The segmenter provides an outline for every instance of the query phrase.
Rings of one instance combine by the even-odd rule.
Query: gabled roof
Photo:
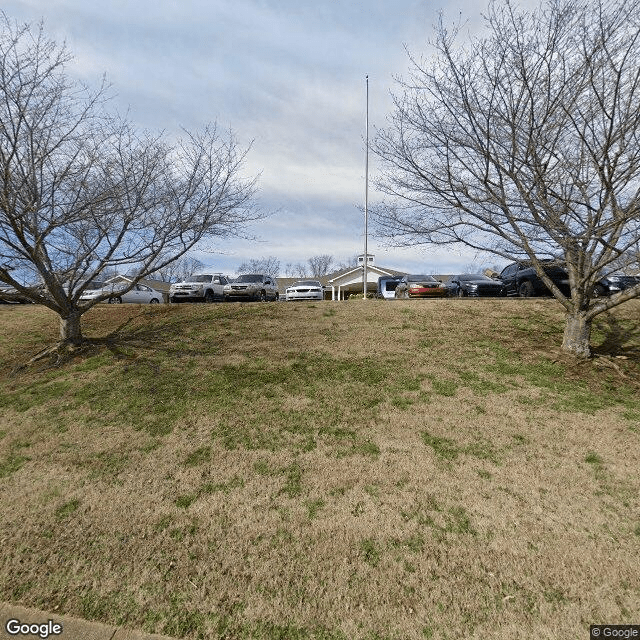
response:
[[[362,279],[363,265],[360,265],[340,270],[326,276],[328,286],[337,286],[353,282],[357,279],[356,276]],[[405,275],[405,273],[393,269],[383,268],[372,264],[367,265],[368,282],[377,282],[378,277],[385,276]],[[374,275],[374,279],[370,278]]]

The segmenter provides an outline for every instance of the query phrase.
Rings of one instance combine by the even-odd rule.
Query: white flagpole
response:
[[[365,212],[364,245],[364,259],[363,282],[363,299],[367,298],[368,259],[368,166],[369,144],[369,86],[368,75],[366,75],[366,143],[365,166]]]

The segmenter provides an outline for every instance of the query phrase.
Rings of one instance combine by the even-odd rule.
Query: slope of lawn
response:
[[[18,367],[57,338],[57,318],[40,306],[0,306],[0,542],[0,600],[190,639],[403,640],[460,638],[573,640],[588,636],[590,623],[639,623],[640,600],[640,302],[635,301],[600,319],[594,331],[595,358],[581,364],[560,354],[563,315],[554,300],[465,300],[388,301],[97,307],[84,318],[85,335],[104,339],[67,362],[42,361],[22,370]]]

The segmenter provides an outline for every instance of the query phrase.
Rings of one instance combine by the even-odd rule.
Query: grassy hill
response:
[[[56,316],[38,306],[0,307],[0,505],[0,600],[187,638],[361,640],[451,638],[574,640],[588,635],[589,623],[637,623],[640,609],[640,302],[634,301],[599,321],[593,336],[597,357],[583,364],[560,355],[563,313],[553,300],[527,299],[224,305],[102,306],[85,317],[85,334],[107,339],[70,362],[15,368],[57,338]]]

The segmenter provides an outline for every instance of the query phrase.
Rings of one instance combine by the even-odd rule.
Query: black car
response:
[[[497,297],[503,295],[503,285],[502,281],[493,279],[483,274],[462,274],[452,278],[449,283],[451,290],[451,294],[460,297],[465,297],[469,296],[473,297],[486,296]]]

